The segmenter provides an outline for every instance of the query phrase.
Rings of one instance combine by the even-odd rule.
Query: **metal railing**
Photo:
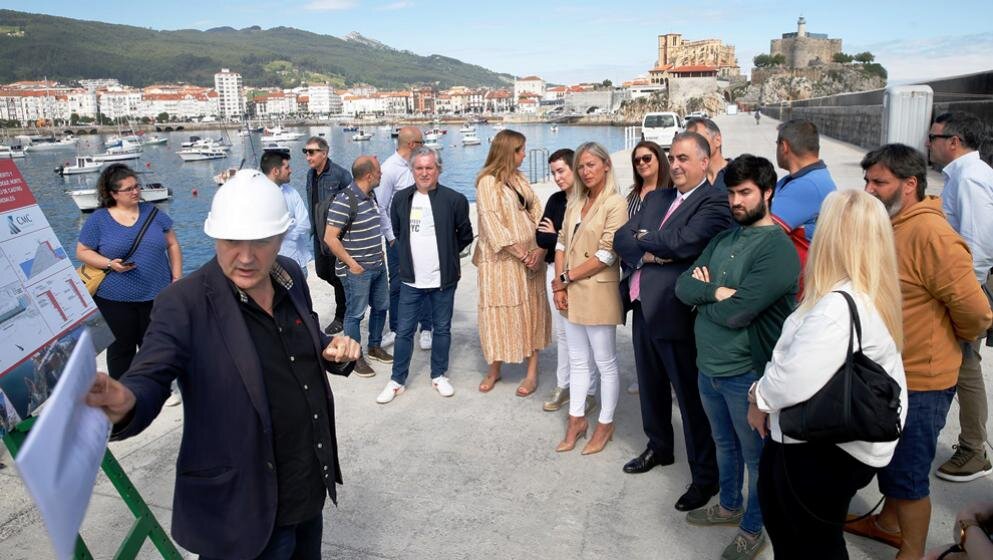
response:
[[[639,141],[641,141],[641,126],[626,126],[624,132],[625,150],[632,150]]]
[[[532,184],[540,182],[546,182],[550,180],[550,172],[548,164],[549,151],[545,148],[534,148],[529,150],[527,155],[529,172],[529,180]]]

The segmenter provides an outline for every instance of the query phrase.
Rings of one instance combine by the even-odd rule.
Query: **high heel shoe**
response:
[[[594,433],[580,454],[584,455],[588,455],[601,452],[605,447],[607,443],[611,440],[614,433],[614,422],[608,424],[598,423],[594,431]]]
[[[565,439],[556,447],[556,452],[566,452],[574,449],[577,441],[580,437],[585,437],[588,429],[588,421],[583,417],[577,417],[569,416]]]

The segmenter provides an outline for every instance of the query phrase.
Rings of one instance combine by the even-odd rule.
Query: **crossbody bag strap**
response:
[[[122,258],[122,262],[127,262],[133,255],[136,252],[139,245],[147,230],[159,211],[158,208],[153,206],[152,210],[146,219],[136,237],[126,256]]]

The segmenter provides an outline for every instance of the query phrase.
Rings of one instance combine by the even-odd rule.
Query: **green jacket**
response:
[[[727,230],[714,237],[693,265],[680,276],[676,284],[676,296],[687,305],[696,306],[697,313],[695,329],[699,348],[703,346],[718,347],[728,336],[729,330],[747,329],[748,347],[754,371],[761,375],[780,335],[784,321],[794,309],[800,265],[796,250],[786,234],[777,225],[757,228],[746,227]],[[706,266],[709,270],[711,282],[702,282],[692,277],[693,269]],[[733,296],[718,302],[715,296],[717,288],[723,286],[737,290]],[[700,356],[703,360],[720,361],[720,356]],[[699,344],[703,337],[710,337],[704,345]]]

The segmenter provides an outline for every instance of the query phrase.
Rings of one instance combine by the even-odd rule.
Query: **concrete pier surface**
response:
[[[614,439],[600,455],[580,456],[579,449],[561,454],[554,451],[565,431],[566,411],[542,412],[541,401],[555,384],[555,348],[540,352],[540,387],[533,397],[519,399],[513,391],[524,375],[524,365],[504,365],[503,380],[487,395],[476,390],[487,367],[481,355],[476,324],[476,268],[464,258],[454,317],[450,377],[457,393],[451,398],[441,398],[429,384],[429,353],[415,348],[407,391],[387,406],[373,400],[389,379],[390,367],[371,361],[378,375],[369,379],[331,377],[345,484],[339,488],[339,507],[325,507],[324,557],[348,559],[660,558],[717,558],[736,533],[735,527],[702,528],[689,525],[673,505],[690,482],[678,411],[673,410],[677,464],[638,475],[623,474],[621,466],[645,448],[637,397],[623,391],[636,375],[629,327],[618,327],[617,344],[622,384]],[[141,436],[109,445],[166,530],[171,522],[175,461],[181,435],[182,407],[167,408]],[[0,474],[0,560],[52,558],[44,526],[5,450],[0,459],[9,465]],[[101,473],[81,532],[96,558],[110,558],[130,528],[133,519],[107,479]],[[989,478],[957,485],[933,478],[930,547],[952,541],[955,511],[969,502],[993,497]],[[748,151],[774,160],[776,122],[765,117],[757,127],[751,115],[718,116],[729,156]],[[862,188],[860,160],[865,150],[822,138],[822,155],[841,186]],[[851,558],[892,558],[894,550],[863,538],[847,537]],[[935,467],[949,457],[958,432],[958,404],[954,404],[940,440]],[[329,286],[310,274],[317,312],[327,321],[333,304]],[[613,155],[619,183],[625,191],[631,180],[630,158],[624,152]],[[851,510],[865,512],[880,496],[873,482],[854,499]],[[147,543],[140,557],[156,558],[153,547]],[[537,188],[546,197],[554,185],[544,184]],[[759,558],[773,558],[768,545]],[[990,387],[990,366],[984,369]]]

